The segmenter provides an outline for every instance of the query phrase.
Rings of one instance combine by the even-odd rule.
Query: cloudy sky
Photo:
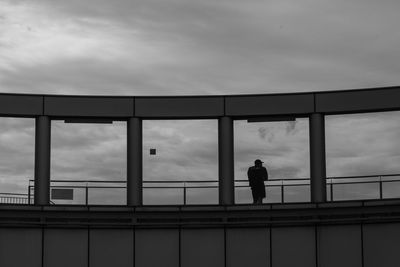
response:
[[[396,0],[340,0],[336,1],[318,0],[219,1],[203,0],[112,0],[69,0],[0,0],[0,92],[29,93],[111,95],[169,95],[238,94],[317,91],[400,85],[400,42],[399,19],[400,2]],[[344,117],[334,116],[327,118],[327,171],[329,176],[400,173],[400,145],[398,141],[400,126],[397,111],[380,114],[363,114]],[[148,121],[144,123],[144,179],[198,179],[215,180],[217,176],[217,142],[216,121]],[[56,121],[52,125],[52,179],[101,179],[124,180],[126,169],[126,124],[122,122],[109,125],[74,125]],[[235,122],[235,147],[236,179],[245,179],[245,171],[255,158],[263,158],[273,178],[309,177],[308,142],[308,120],[300,119],[295,122],[257,123]],[[0,123],[0,192],[26,192],[26,180],[33,177],[34,123],[31,119],[1,118]],[[148,155],[148,148],[157,148],[157,156]]]

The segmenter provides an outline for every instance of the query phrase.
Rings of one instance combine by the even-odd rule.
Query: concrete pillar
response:
[[[325,145],[325,124],[324,115],[319,113],[314,113],[310,115],[309,127],[310,143],[310,171],[311,179],[310,183],[311,187],[311,202],[326,202],[326,168]]]
[[[231,117],[221,117],[218,122],[218,131],[219,153],[219,205],[234,205],[234,145],[233,120]]]
[[[143,177],[142,179],[143,173],[142,166],[143,162],[142,155],[143,146],[142,129],[142,120],[138,118],[129,118],[127,125],[127,206],[138,206],[142,205],[143,201]]]
[[[34,199],[35,205],[49,205],[50,201],[50,163],[51,129],[51,119],[47,116],[40,116],[36,118],[35,124],[35,167],[34,178],[35,182],[34,189]]]

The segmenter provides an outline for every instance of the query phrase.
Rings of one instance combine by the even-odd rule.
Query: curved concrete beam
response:
[[[177,119],[216,118],[224,116],[230,116],[236,118],[246,117],[284,115],[306,116],[312,113],[337,114],[364,112],[372,112],[394,110],[400,110],[400,87],[387,87],[383,88],[321,92],[277,94],[218,96],[179,96],[175,97],[167,96],[148,97],[136,96],[76,96],[46,95],[0,94],[0,116],[34,117],[45,115],[51,118],[64,117],[88,117],[126,119],[130,117],[136,117],[152,119],[166,119],[170,118]]]

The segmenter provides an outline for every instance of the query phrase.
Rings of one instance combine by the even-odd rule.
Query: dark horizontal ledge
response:
[[[142,228],[189,227],[220,227],[263,226],[267,225],[276,227],[298,225],[310,225],[368,223],[389,222],[400,221],[400,199],[379,201],[351,201],[313,204],[309,203],[278,204],[270,205],[246,205],[224,206],[211,205],[193,206],[160,206],[138,207],[108,206],[61,206],[0,205],[0,225],[4,227],[59,227],[66,228],[70,227],[129,228],[135,227]]]
[[[86,118],[111,118],[117,120],[122,120],[133,116],[148,119],[213,119],[223,116],[229,116],[240,119],[263,117],[264,120],[269,120],[267,116],[304,117],[316,112],[327,114],[338,114],[400,110],[400,86],[389,87],[349,90],[316,92],[273,94],[234,95],[178,96],[101,96],[55,95],[0,94],[0,116],[33,117],[44,115],[60,119],[66,117],[71,118],[75,117]]]

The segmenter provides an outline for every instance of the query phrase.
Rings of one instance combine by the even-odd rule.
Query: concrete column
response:
[[[311,202],[326,202],[326,168],[325,145],[325,124],[324,115],[319,113],[314,113],[310,115],[309,125],[310,145],[310,168],[311,182],[310,180],[311,188]]]
[[[142,129],[142,120],[138,118],[129,118],[127,126],[127,206],[138,206],[142,205],[143,201],[143,180],[142,176],[143,176],[142,166],[143,162],[142,155],[143,146]]]
[[[35,167],[34,178],[35,182],[34,189],[34,199],[35,205],[49,205],[50,201],[50,167],[51,125],[51,119],[47,116],[40,116],[36,118],[35,124]]]
[[[219,205],[234,205],[234,145],[233,120],[231,117],[221,117],[218,122],[218,131],[219,153]]]

